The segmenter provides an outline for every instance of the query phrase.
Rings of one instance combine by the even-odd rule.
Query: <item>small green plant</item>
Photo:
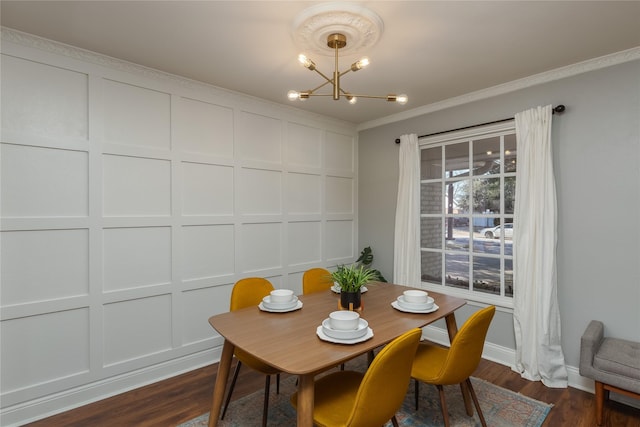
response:
[[[378,277],[377,273],[373,270],[364,267],[364,265],[359,265],[353,264],[348,266],[341,265],[337,267],[337,270],[331,274],[333,281],[337,283],[340,286],[341,292],[357,292],[366,284],[377,279]]]
[[[372,250],[370,246],[363,249],[358,259],[357,259],[356,263],[365,267],[369,269],[374,272],[377,276],[376,280],[382,282],[388,282],[384,277],[379,270],[371,269],[370,266],[373,262],[373,255]]]

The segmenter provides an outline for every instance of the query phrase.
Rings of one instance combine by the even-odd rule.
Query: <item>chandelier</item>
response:
[[[315,71],[324,81],[317,87],[302,91],[292,90],[288,92],[288,98],[292,101],[299,100],[303,101],[313,96],[330,96],[334,100],[338,100],[343,97],[353,104],[357,102],[357,98],[372,98],[383,99],[400,104],[406,104],[408,99],[406,94],[368,95],[352,93],[341,87],[341,79],[345,74],[358,71],[369,64],[367,57],[359,60],[343,71],[339,71],[339,54],[346,55],[353,55],[370,48],[377,42],[383,31],[384,26],[381,18],[373,11],[359,3],[341,2],[325,3],[312,6],[302,11],[295,19],[292,26],[292,36],[294,43],[306,51],[310,51],[321,56],[333,56],[335,65],[332,75],[328,75],[318,70],[316,63],[301,53],[298,58],[301,64],[310,71]]]
[[[288,99],[292,101],[299,100],[305,100],[312,96],[332,96],[333,100],[339,100],[342,94],[352,104],[356,103],[358,98],[370,98],[385,99],[390,102],[396,102],[402,105],[407,104],[408,98],[406,94],[371,95],[353,94],[343,89],[340,85],[340,78],[351,71],[355,72],[365,67],[369,64],[369,60],[365,57],[354,63],[348,68],[340,73],[339,68],[339,50],[347,45],[347,40],[346,35],[339,33],[332,33],[327,38],[327,46],[334,50],[335,60],[335,66],[332,79],[317,69],[316,65],[313,61],[302,54],[297,58],[304,67],[319,74],[326,81],[315,88],[304,91],[298,91],[292,90],[288,92]],[[315,92],[327,85],[331,85],[332,89],[331,93],[317,93]]]

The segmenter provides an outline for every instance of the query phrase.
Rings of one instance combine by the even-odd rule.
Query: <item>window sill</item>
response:
[[[427,290],[453,296],[467,300],[470,303],[476,303],[488,305],[494,305],[503,309],[503,311],[513,311],[513,298],[509,297],[504,297],[478,292],[471,292],[471,291],[448,287],[427,282],[421,282],[421,288]]]

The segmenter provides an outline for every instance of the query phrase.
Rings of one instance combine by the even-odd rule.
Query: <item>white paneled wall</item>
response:
[[[354,126],[133,65],[2,28],[1,88],[2,129],[0,153],[1,273],[0,291],[1,425],[17,425],[218,360],[222,340],[206,321],[211,315],[227,311],[231,287],[236,280],[252,275],[266,277],[277,287],[290,287],[300,294],[302,274],[307,268],[352,262],[357,255],[356,132]]]

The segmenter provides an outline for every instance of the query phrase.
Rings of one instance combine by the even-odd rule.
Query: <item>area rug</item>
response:
[[[472,378],[472,382],[480,403],[487,425],[493,427],[540,427],[544,421],[552,406],[497,386],[480,379]],[[419,410],[415,411],[414,400],[414,386],[412,381],[402,407],[396,416],[400,426],[444,426],[437,389],[433,386],[421,384]],[[229,427],[247,427],[260,426],[262,418],[263,390],[231,402],[224,420],[219,422],[218,426]],[[281,382],[280,394],[271,393],[269,405],[268,426],[279,427],[294,427],[296,423],[296,412],[289,401],[290,396],[295,390],[295,378],[290,377]],[[469,427],[481,425],[477,414],[470,418],[466,413],[459,386],[446,386],[445,391],[451,426]],[[208,413],[180,425],[179,427],[197,427],[208,426]],[[346,369],[354,369],[348,365]],[[391,426],[390,422],[384,426]]]

